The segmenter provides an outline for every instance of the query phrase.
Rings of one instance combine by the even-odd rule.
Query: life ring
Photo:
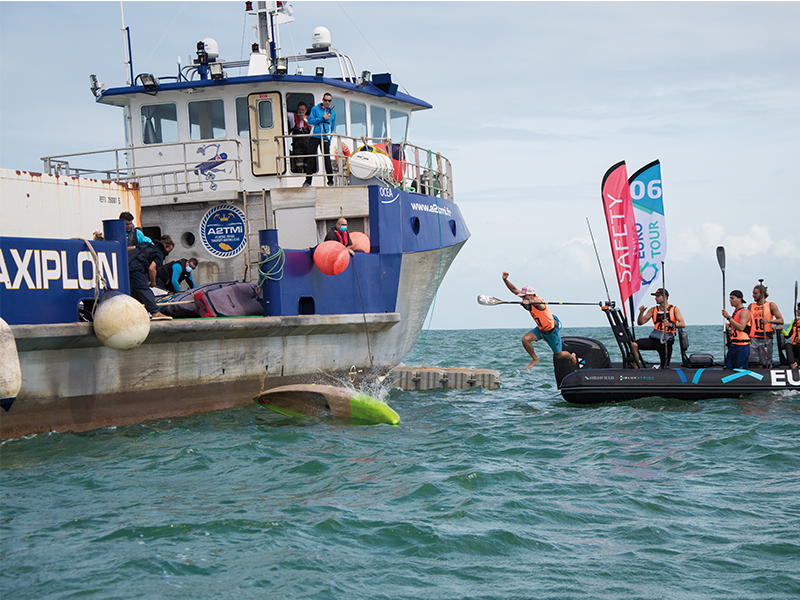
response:
[[[349,176],[349,158],[351,155],[351,151],[345,142],[334,146],[333,158],[335,170],[345,176]],[[340,150],[340,145],[341,147],[341,153]]]

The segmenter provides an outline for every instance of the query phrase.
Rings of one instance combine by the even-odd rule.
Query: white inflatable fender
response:
[[[8,324],[2,319],[0,319],[0,401],[5,409],[8,410],[21,389],[22,378],[20,364],[13,332]]]
[[[115,291],[106,291],[100,298],[94,314],[93,326],[95,334],[106,347],[120,351],[129,350],[138,346],[148,337],[150,329],[150,316],[142,304],[130,296]]]

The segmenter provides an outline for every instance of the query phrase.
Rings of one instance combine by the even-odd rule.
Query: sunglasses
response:
[[[330,102],[333,100],[330,98],[323,98],[322,102]]]

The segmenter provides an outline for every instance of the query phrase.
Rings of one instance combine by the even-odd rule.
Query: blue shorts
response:
[[[750,345],[737,345],[731,344],[726,355],[726,363],[725,368],[729,370],[737,369],[748,369],[749,367]]]
[[[562,351],[562,343],[560,335],[561,325],[560,320],[553,314],[555,321],[555,327],[547,333],[543,332],[537,327],[529,332],[532,333],[539,339],[543,339],[550,347],[554,354],[556,354]]]

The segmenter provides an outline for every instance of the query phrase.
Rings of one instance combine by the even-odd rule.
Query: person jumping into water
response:
[[[537,326],[522,337],[522,345],[533,360],[525,368],[529,369],[539,363],[540,359],[536,354],[532,342],[543,338],[553,352],[553,359],[567,359],[571,365],[575,365],[577,361],[576,355],[562,349],[562,342],[560,334],[561,322],[551,311],[543,299],[537,295],[531,286],[524,286],[521,291],[508,280],[509,272],[502,272],[502,279],[508,289],[517,296],[523,298],[522,305],[531,315]]]

